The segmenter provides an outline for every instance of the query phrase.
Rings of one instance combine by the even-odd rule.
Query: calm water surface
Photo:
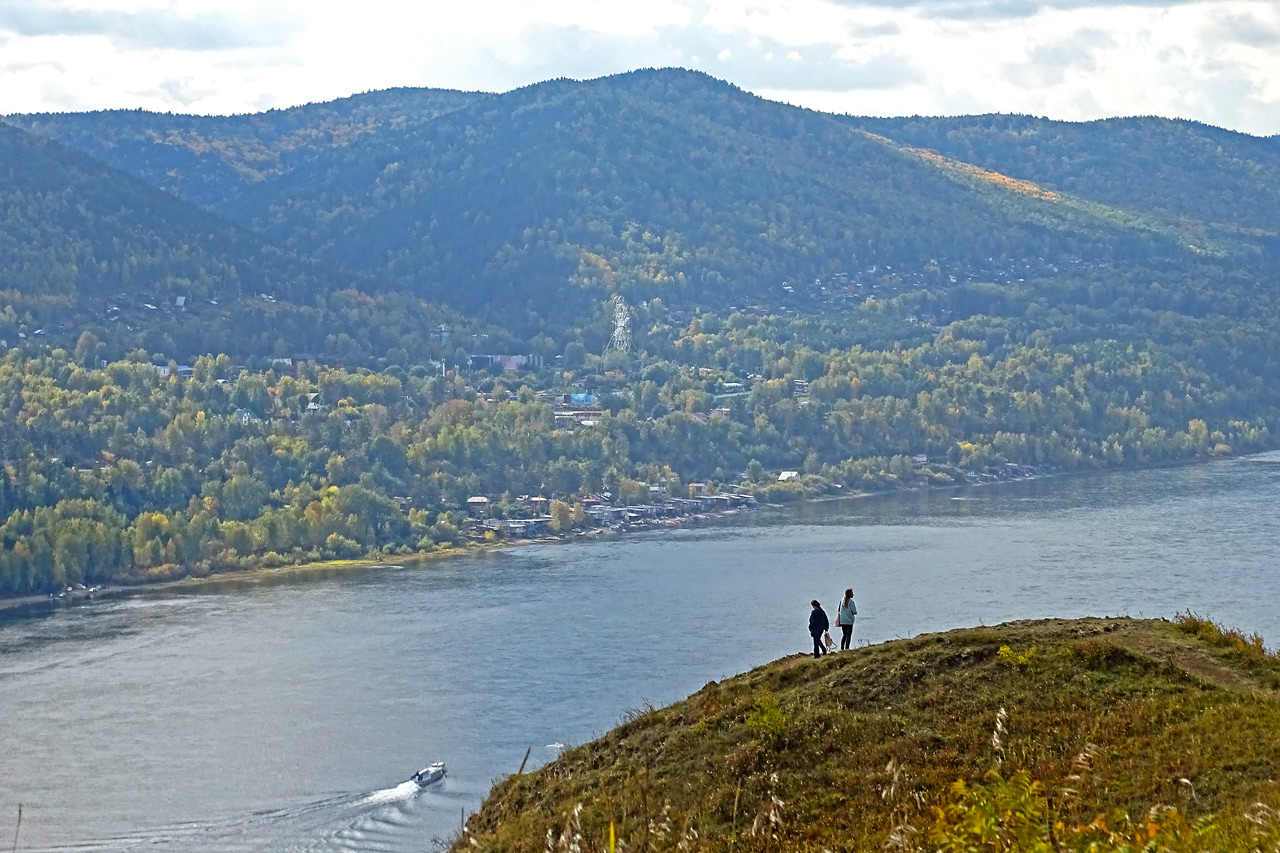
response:
[[[424,851],[457,828],[462,811],[475,809],[494,780],[515,770],[529,747],[532,765],[610,729],[628,709],[673,702],[705,684],[806,647],[809,598],[832,604],[846,585],[858,591],[857,640],[868,642],[1018,618],[1104,614],[1167,616],[1188,608],[1278,641],[1280,453],[1176,469],[1053,479],[995,487],[812,505],[717,526],[469,556],[428,566],[269,583],[231,583],[0,617],[0,841],[9,844],[19,801],[24,805],[20,850]],[[421,793],[401,781],[436,758],[450,766],[445,783]]]

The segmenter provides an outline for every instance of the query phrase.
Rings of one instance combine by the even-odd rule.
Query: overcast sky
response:
[[[1015,112],[1075,120],[1137,113],[1189,118],[1261,135],[1280,134],[1280,0],[760,0],[751,4],[732,0],[417,0],[262,0],[0,0],[0,113],[131,107],[199,113],[244,112],[325,100],[373,89],[410,85],[498,92],[553,77],[591,78],[641,67],[677,66],[700,69],[763,96],[824,110],[873,115]]]

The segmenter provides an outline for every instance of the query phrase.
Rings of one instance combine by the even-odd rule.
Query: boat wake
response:
[[[401,783],[394,787],[373,792],[365,796],[359,803],[370,807],[402,801],[416,796],[423,789],[415,782],[411,780]]]
[[[457,806],[445,787],[438,785],[424,789],[411,780],[389,788],[363,793],[328,797],[303,804],[210,821],[196,821],[145,830],[118,837],[42,849],[48,853],[128,853],[141,850],[210,851],[286,851],[290,853],[324,853],[349,850],[382,851],[420,850],[429,847],[430,834],[426,826],[433,812],[446,811],[456,816]]]

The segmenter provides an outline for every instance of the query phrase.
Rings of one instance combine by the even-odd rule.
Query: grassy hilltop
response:
[[[505,779],[471,820],[453,850],[608,850],[612,822],[618,850],[1260,850],[1277,850],[1280,830],[1280,662],[1261,642],[1189,615],[1176,620],[1090,619],[1017,622],[895,641],[820,659],[793,655],[702,690],[669,708],[640,710],[599,741],[573,749],[538,771]]]

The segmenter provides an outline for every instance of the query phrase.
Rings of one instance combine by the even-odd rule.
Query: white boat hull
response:
[[[421,770],[412,777],[412,781],[423,787],[439,782],[446,776],[447,772],[443,762],[437,762]]]

